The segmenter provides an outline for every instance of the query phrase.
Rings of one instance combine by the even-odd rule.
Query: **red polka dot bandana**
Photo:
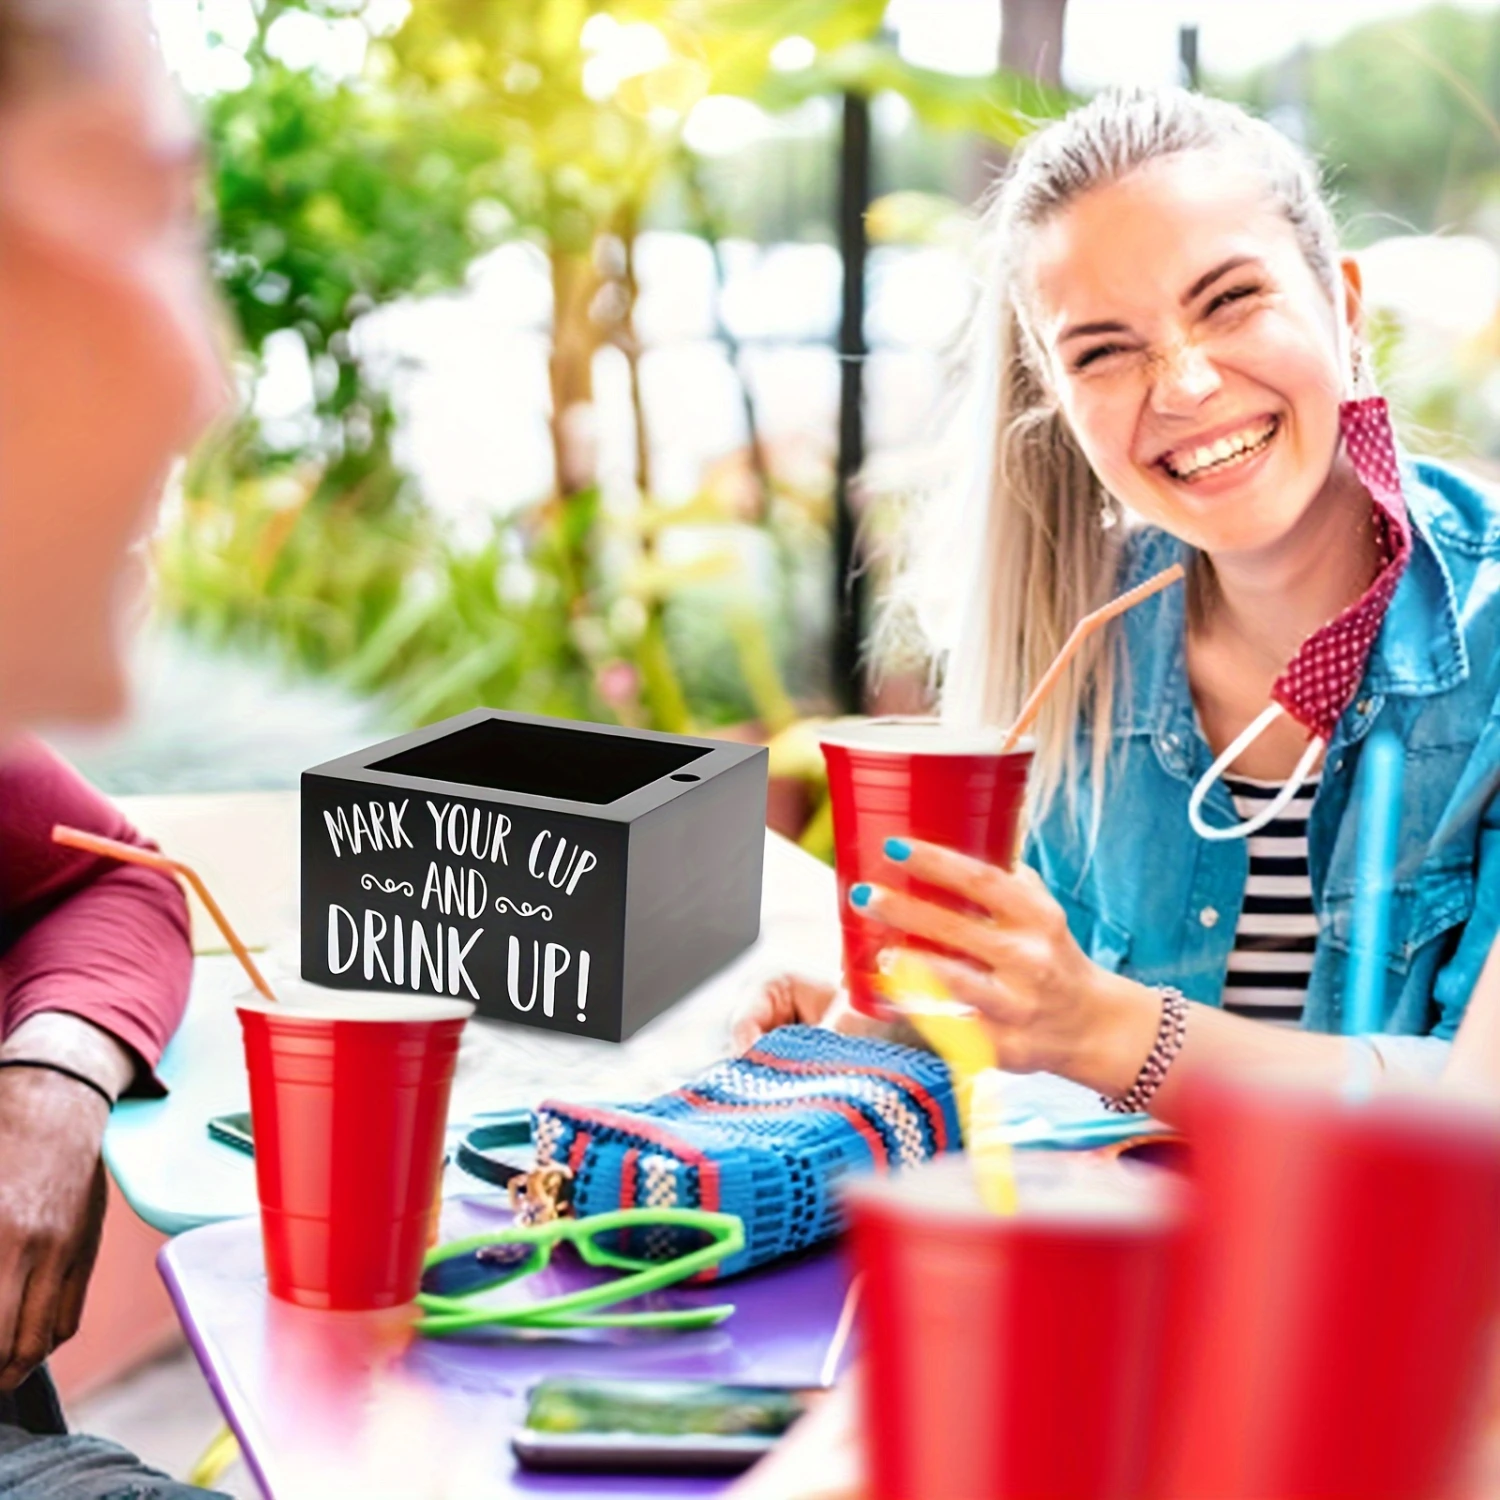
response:
[[[1305,641],[1274,684],[1271,697],[1293,718],[1326,743],[1361,683],[1368,657],[1411,552],[1411,526],[1400,482],[1393,432],[1385,399],[1371,397],[1346,401],[1340,407],[1340,428],[1346,456],[1374,502],[1372,518],[1381,561],[1378,573],[1364,595]]]

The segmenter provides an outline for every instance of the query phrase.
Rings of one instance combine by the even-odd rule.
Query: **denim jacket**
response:
[[[1319,931],[1303,1024],[1314,1031],[1339,1031],[1351,936],[1358,815],[1356,777],[1363,740],[1376,724],[1392,728],[1406,747],[1394,901],[1385,964],[1384,1031],[1398,1036],[1452,1038],[1500,923],[1500,783],[1500,496],[1436,462],[1402,462],[1403,486],[1414,525],[1413,550],[1367,664],[1361,686],[1330,741],[1308,824],[1309,866]],[[1124,666],[1117,690],[1112,749],[1096,837],[1091,838],[1094,798],[1084,747],[1077,797],[1059,793],[1028,841],[1027,856],[1064,907],[1074,936],[1096,962],[1149,984],[1174,985],[1194,1001],[1219,1005],[1249,869],[1245,840],[1206,842],[1191,831],[1186,814],[1190,790],[1213,759],[1198,722],[1185,671],[1185,590],[1174,586],[1122,618]],[[1146,528],[1130,539],[1121,587],[1136,584],[1187,553],[1182,542]],[[1225,825],[1238,820],[1229,793],[1218,782],[1204,804],[1208,822]]]

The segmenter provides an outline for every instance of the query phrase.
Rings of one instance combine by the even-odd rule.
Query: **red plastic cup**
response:
[[[850,908],[847,891],[856,883],[871,882],[947,905],[970,909],[946,892],[915,880],[883,852],[886,839],[893,836],[929,841],[1008,868],[1013,862],[1032,751],[1030,740],[1005,755],[998,753],[1004,731],[953,729],[934,720],[886,718],[830,725],[820,736],[828,773],[835,842],[835,862],[842,933],[845,981],[855,1010],[882,1018],[890,1012],[873,984],[879,951],[892,942],[891,934]],[[930,947],[919,940],[902,937],[907,946]]]
[[[848,1190],[854,1259],[865,1277],[862,1322],[865,1363],[863,1427],[871,1500],[1129,1500],[1143,1493],[1169,1284],[1170,1251],[1180,1220],[1162,1182],[1147,1169],[1087,1162],[1059,1153],[1022,1153],[1017,1160],[1019,1212],[1002,1219],[980,1209],[964,1158],[948,1157],[889,1179],[865,1179]]]
[[[453,999],[336,993],[301,984],[281,984],[282,1004],[248,1000],[239,1004],[250,1083],[256,1171],[269,1290],[275,1296],[302,1306],[324,1309],[376,1309],[407,1303],[415,1297],[438,1202],[447,1110],[462,1028],[474,1007]]]
[[[1170,1350],[1163,1494],[1193,1500],[1307,1500],[1349,1496],[1410,1500],[1448,1494],[1464,1462],[1482,1394],[1500,1296],[1500,1120],[1449,1101],[1393,1096],[1352,1103],[1320,1093],[1217,1083],[1190,1102],[1189,1129],[1199,1197]]]

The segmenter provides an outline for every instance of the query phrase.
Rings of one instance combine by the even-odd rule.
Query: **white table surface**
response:
[[[779,836],[767,833],[761,935],[749,950],[622,1045],[496,1022],[475,1021],[465,1030],[449,1119],[453,1125],[480,1111],[532,1106],[544,1095],[622,1100],[648,1097],[676,1086],[728,1051],[728,1022],[737,1007],[766,977],[789,970],[833,979],[838,973],[839,944],[833,871]],[[164,1100],[128,1101],[118,1106],[105,1139],[105,1161],[128,1201],[144,1221],[169,1234],[257,1211],[252,1160],[207,1136],[208,1119],[248,1108],[248,1087],[233,999],[249,987],[239,964],[226,954],[199,951],[187,1014],[158,1071],[171,1092]],[[129,816],[171,852],[197,865],[233,922],[245,915],[245,941],[270,948],[259,961],[271,980],[296,973],[296,795],[272,793],[225,797],[121,800]],[[213,948],[217,937],[195,919],[195,947]],[[251,857],[239,834],[255,829]],[[233,867],[219,852],[236,849]]]

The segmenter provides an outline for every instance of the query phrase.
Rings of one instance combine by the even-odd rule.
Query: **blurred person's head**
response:
[[[1232,105],[1179,90],[1107,92],[1024,141],[986,214],[984,278],[970,359],[969,399],[956,438],[970,466],[948,527],[937,529],[932,581],[953,598],[944,709],[960,718],[1007,723],[1079,617],[1102,602],[1114,587],[1126,520],[1157,524],[1197,550],[1200,563],[1269,555],[1290,544],[1307,516],[1349,476],[1338,453],[1339,417],[1358,314],[1358,270],[1340,255],[1333,220],[1310,159],[1277,130]],[[1111,648],[1099,640],[1039,719],[1035,793],[1043,801],[1072,776],[1076,726],[1091,721],[1096,771],[1108,750],[1113,685]],[[972,587],[960,596],[951,589],[954,555],[976,558]]]
[[[139,580],[131,555],[148,532],[171,461],[194,439],[225,398],[225,378],[200,253],[195,213],[197,142],[188,115],[169,85],[154,49],[143,0],[0,0],[0,733],[34,721],[106,719],[122,707],[121,625]]]

